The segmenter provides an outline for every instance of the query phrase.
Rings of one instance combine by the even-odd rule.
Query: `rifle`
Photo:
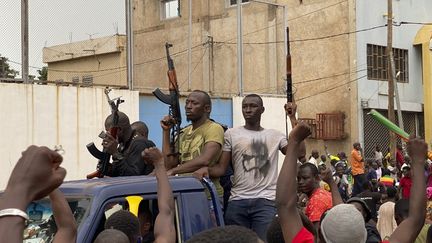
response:
[[[289,27],[286,28],[287,42],[287,47],[286,66],[286,77],[287,85],[286,89],[287,95],[287,102],[291,102],[293,101],[292,84],[292,78],[291,59],[290,50],[289,31]]]
[[[287,99],[287,103],[289,103],[293,102],[292,83],[292,76],[291,61],[290,48],[289,31],[289,27],[287,27],[286,30],[287,45],[286,64],[286,89]],[[288,138],[288,123],[287,116],[285,116],[286,131],[286,135]],[[289,116],[292,112],[289,108],[287,112]]]
[[[87,149],[90,153],[92,155],[99,160],[97,166],[96,171],[92,173],[87,175],[87,179],[91,179],[95,177],[101,178],[107,174],[109,168],[110,154],[105,151],[105,149],[101,151],[97,149],[93,142],[86,145]],[[111,109],[111,113],[113,118],[111,127],[108,132],[115,138],[117,138],[118,129],[118,122],[119,118],[118,113],[118,106],[125,101],[119,98],[110,99],[109,95],[110,89],[106,88],[104,91]],[[99,137],[103,139],[107,135],[103,132],[99,133]]]
[[[177,80],[176,73],[173,60],[170,56],[169,52],[169,48],[174,46],[166,41],[165,46],[167,58],[168,68],[167,74],[169,82],[169,95],[163,93],[159,88],[155,89],[152,93],[156,96],[157,99],[166,104],[169,105],[169,114],[174,120],[173,125],[170,132],[170,148],[171,152],[170,155],[174,155],[178,153],[178,149],[176,149],[176,142],[180,133],[181,118],[179,98],[179,92]]]

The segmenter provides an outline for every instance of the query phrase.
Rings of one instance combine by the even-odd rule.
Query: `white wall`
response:
[[[286,98],[262,97],[265,110],[262,116],[261,121],[261,127],[269,129],[275,129],[285,134],[286,133],[284,104],[286,103]],[[242,103],[243,97],[232,97],[233,109],[233,127],[241,126],[245,124],[244,119],[242,113]],[[284,155],[279,151],[279,155],[278,168],[280,172],[284,158]],[[288,119],[288,131],[291,131],[291,125]]]
[[[22,151],[32,144],[54,148],[55,145],[62,145],[65,151],[63,165],[67,170],[66,180],[82,179],[96,168],[97,160],[88,153],[86,145],[93,141],[101,150],[101,140],[97,136],[104,127],[104,121],[110,110],[103,88],[83,88],[63,86],[12,84],[0,83],[0,112],[1,116],[0,125],[2,132],[2,139],[0,139],[0,151],[2,155],[0,177],[0,189],[4,189],[11,172]],[[110,94],[111,98],[122,96],[125,102],[121,104],[119,109],[127,114],[132,122],[138,120],[139,95],[137,91],[121,90],[113,90]]]

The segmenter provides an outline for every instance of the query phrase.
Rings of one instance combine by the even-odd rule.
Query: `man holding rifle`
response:
[[[192,124],[182,129],[177,141],[178,145],[178,153],[170,153],[170,129],[173,124],[173,118],[169,116],[164,117],[161,122],[161,126],[163,130],[163,150],[168,170],[168,175],[183,174],[191,173],[205,166],[212,166],[216,164],[221,154],[224,136],[224,132],[222,126],[214,122],[209,119],[211,110],[211,101],[210,97],[206,92],[199,90],[195,90],[187,96],[185,107],[187,120],[191,122]],[[216,187],[219,196],[223,197],[223,190],[219,182],[219,178],[211,178]]]
[[[111,176],[123,176],[146,175],[150,173],[153,169],[153,166],[145,164],[140,152],[147,148],[155,147],[155,144],[151,141],[139,135],[132,128],[128,116],[122,112],[117,111],[118,117],[118,122],[116,126],[118,130],[116,138],[112,136],[109,132],[105,135],[102,145],[104,147],[104,151],[112,156],[113,161],[109,166],[106,175]],[[105,127],[107,131],[111,130],[113,126],[113,113],[105,119]]]

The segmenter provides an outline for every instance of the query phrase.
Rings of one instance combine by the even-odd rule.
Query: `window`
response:
[[[316,114],[316,119],[304,118],[298,120],[306,123],[310,125],[312,132],[310,138],[316,139],[329,140],[339,140],[343,139],[347,136],[344,132],[344,114],[341,112],[337,112],[333,113],[320,113]]]
[[[85,75],[87,76],[83,76],[82,79],[83,86],[92,86],[93,84],[93,76],[91,75]]]
[[[237,4],[237,0],[229,0],[229,6],[233,6]],[[242,0],[242,3],[246,3],[250,1],[248,0]]]
[[[72,83],[76,83],[74,84],[79,83],[79,77],[77,76],[73,77],[72,78]]]
[[[25,228],[23,234],[23,242],[52,242],[54,234],[57,232],[57,228],[54,219],[52,207],[50,200],[47,197],[38,201],[31,202],[27,207],[26,211],[29,216],[29,220],[28,224]],[[88,214],[90,207],[90,198],[86,197],[81,197],[66,197],[67,202],[70,207],[78,227],[80,225]]]
[[[173,18],[180,17],[180,0],[161,0],[161,19],[168,19]]]
[[[372,44],[367,44],[367,73],[368,79],[373,80],[382,80],[384,81],[388,79],[388,69],[387,65],[388,61],[386,53],[386,47]],[[409,80],[408,75],[408,50],[404,49],[393,48],[393,54],[395,65],[396,72],[397,76],[397,81],[399,82],[408,83]]]

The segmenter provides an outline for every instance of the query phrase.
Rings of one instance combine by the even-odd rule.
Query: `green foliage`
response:
[[[1,56],[1,53],[0,55],[0,78],[15,78],[19,73],[19,72],[11,68],[8,62],[9,61],[8,58],[4,57]]]
[[[38,70],[37,71],[39,75],[38,78],[40,80],[46,81],[48,76],[48,68],[49,67],[46,66],[42,67],[42,69]]]

